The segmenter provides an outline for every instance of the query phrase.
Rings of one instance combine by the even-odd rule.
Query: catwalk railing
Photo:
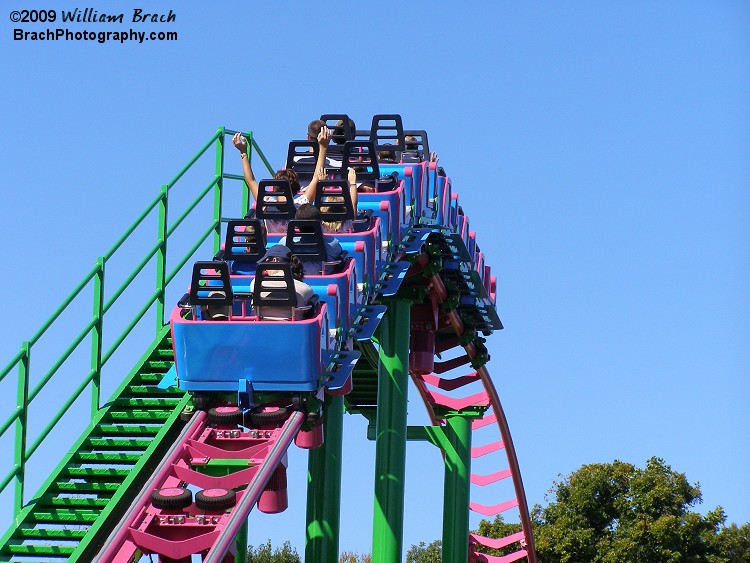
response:
[[[166,290],[202,245],[213,235],[214,253],[220,248],[225,180],[242,182],[242,215],[247,212],[251,197],[241,175],[226,173],[224,167],[226,138],[236,132],[221,127],[203,147],[160,191],[136,220],[104,255],[99,257],[95,265],[34,335],[22,343],[20,349],[0,372],[0,383],[15,370],[17,374],[16,406],[0,426],[0,440],[14,428],[13,466],[0,479],[0,495],[4,494],[10,484],[14,482],[13,516],[17,515],[24,504],[27,466],[34,455],[48,438],[53,428],[71,412],[71,407],[86,391],[90,392],[90,411],[92,420],[101,407],[102,369],[150,311],[155,308],[156,335],[164,325]],[[90,348],[89,370],[55,414],[49,415],[48,411],[41,409],[46,419],[40,424],[46,424],[36,436],[30,436],[30,406],[55,376],[88,341]],[[68,347],[48,366],[31,363],[33,349],[50,329],[67,321],[61,317],[81,295],[93,292],[92,315],[80,321],[82,326]],[[118,287],[105,299],[105,266],[143,225],[155,216],[157,225],[156,241]],[[129,294],[127,298],[130,309],[136,311],[120,334],[112,335],[112,344],[104,349],[104,318],[146,266],[156,269],[156,278],[152,291],[139,296],[140,304]],[[198,194],[175,219],[169,222],[170,194],[176,184],[191,170],[200,174],[198,163],[208,160],[212,147],[215,155],[212,177]],[[179,226],[192,214],[200,214],[199,204],[212,200],[213,206],[208,228],[202,231],[183,255],[176,253],[168,254],[170,247],[169,241]],[[270,173],[274,171],[253,137],[252,132],[247,132],[249,157],[256,153]],[[32,387],[35,375],[44,372]],[[175,265],[168,272],[167,263]]]

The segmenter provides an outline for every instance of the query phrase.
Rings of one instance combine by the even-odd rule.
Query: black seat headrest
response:
[[[275,179],[271,180],[262,180],[259,184],[259,188],[258,199],[256,203],[256,216],[261,219],[283,220],[289,220],[293,219],[296,211],[294,204],[292,190],[288,180],[284,179]]]
[[[345,180],[323,180],[318,183],[315,200],[315,206],[321,211],[321,220],[333,222],[352,220],[355,218],[355,213],[349,190],[349,183]]]
[[[378,114],[373,116],[371,128],[370,140],[374,142],[376,151],[379,153],[387,152],[393,155],[389,158],[400,163],[401,153],[404,147],[404,131],[401,116],[397,114]]]
[[[282,308],[289,308],[288,318],[294,318],[294,309],[297,305],[297,299],[293,275],[291,269],[291,264],[287,262],[276,262],[262,261],[257,264],[253,288],[253,303],[258,317],[265,317],[263,309],[267,307]]]
[[[286,241],[285,245],[303,262],[322,262],[327,259],[327,255],[321,222],[316,219],[294,219],[289,222],[287,229]]]
[[[228,263],[221,261],[199,261],[194,264],[193,269],[189,294],[189,304],[193,306],[232,306],[233,298]]]
[[[228,221],[224,247],[224,252],[223,256],[226,261],[232,261],[239,260],[247,262],[256,262],[262,258],[265,252],[266,240],[266,234],[259,219],[237,219]]]
[[[317,141],[301,140],[292,140],[289,145],[286,163],[286,168],[295,171],[301,181],[310,181],[314,173],[319,151],[319,147]]]
[[[332,142],[337,145],[343,145],[347,141],[354,140],[356,129],[354,121],[347,114],[324,114],[319,118],[325,122],[332,135]]]
[[[357,174],[357,181],[374,183],[380,176],[380,173],[375,145],[372,141],[348,141],[344,147],[344,153],[342,165],[342,177],[346,178],[349,168],[353,168]]]
[[[422,130],[404,130],[404,151],[407,155],[402,154],[402,159],[406,160],[408,156],[415,155],[420,162],[428,161],[430,157],[429,145],[426,131]]]

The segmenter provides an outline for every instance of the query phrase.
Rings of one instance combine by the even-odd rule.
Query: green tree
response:
[[[585,561],[595,563],[675,563],[680,562],[739,563],[748,559],[728,559],[723,550],[730,545],[738,553],[743,553],[743,528],[729,531],[724,527],[726,516],[720,507],[702,516],[689,509],[701,501],[700,486],[689,483],[684,474],[673,471],[663,460],[654,457],[648,460],[644,469],[619,461],[609,464],[587,464],[552,486],[553,499],[545,508],[535,507],[533,513],[537,551],[543,563],[576,563]]]
[[[440,539],[427,544],[421,542],[417,545],[412,545],[406,554],[406,563],[442,563],[442,543]]]
[[[360,554],[353,552],[346,551],[341,553],[339,560],[339,563],[372,563],[372,558],[371,554]]]
[[[256,549],[253,545],[248,546],[247,559],[247,563],[301,563],[301,559],[296,549],[292,547],[289,541],[286,541],[281,548],[273,548],[269,538],[266,543],[259,545]]]
[[[723,554],[716,560],[725,563],[745,563],[750,561],[750,522],[740,526],[734,524],[724,527],[717,537],[717,553]]]

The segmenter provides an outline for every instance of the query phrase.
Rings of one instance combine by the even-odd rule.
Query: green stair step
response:
[[[152,355],[151,359],[161,359],[173,361],[174,359],[174,353],[172,349],[162,348],[157,348]]]
[[[106,418],[109,420],[139,420],[166,421],[173,412],[170,410],[158,410],[154,409],[149,411],[139,410],[134,410],[111,412],[107,413]]]
[[[127,469],[107,468],[92,468],[68,467],[63,470],[63,474],[73,478],[102,481],[102,480],[106,480],[110,482],[121,481],[131,472]]]
[[[157,386],[158,384],[164,376],[166,372],[160,373],[143,372],[134,378],[134,383],[152,383]]]
[[[42,509],[34,511],[30,515],[30,520],[36,522],[40,522],[66,524],[93,524],[101,513],[88,511],[59,510],[55,509],[47,510]]]
[[[119,398],[115,400],[113,404],[117,407],[127,406],[134,407],[162,407],[170,406],[175,407],[180,400],[180,397],[166,397],[162,398]]]
[[[181,391],[176,388],[162,389],[155,386],[139,385],[131,385],[126,388],[127,394],[132,397],[149,396],[157,397],[162,396],[167,397],[178,396],[180,397],[184,395],[184,391]]]
[[[105,507],[109,501],[108,499],[91,498],[81,498],[67,497],[65,498],[42,498],[37,502],[37,506],[42,506],[54,508],[89,508],[93,509]]]
[[[100,437],[94,437],[86,440],[82,446],[99,450],[139,450],[143,451],[148,448],[152,441],[151,439],[110,438]]]
[[[53,488],[60,492],[86,494],[87,493],[102,493],[113,494],[119,489],[119,483],[96,482],[88,483],[74,482],[53,482]]]
[[[146,450],[154,446],[154,438],[164,430],[164,424],[174,416],[175,408],[186,395],[178,389],[159,389],[158,385],[174,363],[171,338],[163,338],[160,345],[150,351],[147,357],[120,390],[119,395],[104,406],[108,411],[78,444],[77,451],[56,469],[57,473],[27,510],[17,529],[8,531],[4,545],[0,545],[0,561],[66,561],[74,559],[79,563],[90,559],[96,539],[92,542],[91,533],[106,537],[114,523],[112,503],[119,499],[124,506],[132,502],[132,492],[129,488],[123,497],[121,487],[133,477],[132,467],[140,463]],[[139,484],[140,474],[136,474],[134,482]]]
[[[76,530],[62,529],[32,528],[20,528],[17,532],[16,537],[28,539],[55,539],[64,541],[68,540],[72,541],[76,541],[85,537],[87,530],[81,529]]]
[[[68,558],[75,551],[74,547],[53,546],[43,545],[8,545],[5,550],[10,554],[15,555],[19,555],[55,557],[63,557]]]
[[[149,359],[144,365],[145,369],[156,370],[163,370],[165,374],[171,367],[174,363],[173,361],[159,360],[155,360]]]
[[[369,382],[373,384],[373,385],[377,385],[377,373],[365,373],[354,370],[353,375],[353,381]]]
[[[166,390],[158,387],[158,386],[164,378],[168,371],[169,370],[145,370],[131,380],[131,385],[136,386],[143,386],[156,391],[165,392]]]
[[[174,360],[167,361],[160,359],[150,359],[142,367],[139,374],[140,376],[148,375],[159,376],[163,377],[167,372],[174,369]],[[137,378],[132,381],[137,382]]]
[[[82,452],[78,451],[73,457],[76,462],[93,463],[124,464],[123,465],[138,463],[142,455],[138,453],[119,453],[91,452]]]
[[[102,424],[93,429],[95,434],[102,436],[110,436],[114,435],[121,436],[131,436],[140,437],[155,436],[161,429],[163,425],[157,424],[152,425],[136,424],[124,424],[120,425]]]

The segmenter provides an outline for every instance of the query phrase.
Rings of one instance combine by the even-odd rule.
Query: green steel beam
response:
[[[379,356],[376,431],[375,483],[375,502],[373,518],[373,563],[392,563],[402,560],[404,504],[404,486],[406,447],[409,344],[410,318],[410,302],[403,299],[392,299],[379,327]]]
[[[468,550],[471,450],[471,433],[473,416],[457,415],[447,417],[444,429],[446,439],[444,460],[445,466],[442,559],[443,563],[466,563]]]
[[[246,520],[236,538],[236,546],[235,563],[247,563],[248,541],[248,522]]]
[[[320,447],[309,451],[308,472],[306,544],[305,551],[305,561],[319,563],[337,563],[339,559],[339,533],[342,465],[343,417],[344,408],[343,396],[327,396],[325,400],[324,413],[324,444]]]

